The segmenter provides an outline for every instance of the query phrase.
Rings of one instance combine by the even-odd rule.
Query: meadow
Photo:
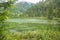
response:
[[[40,21],[43,19],[39,20],[41,19],[10,19],[8,22],[9,26],[7,30],[9,31],[5,34],[8,34],[6,36],[6,40],[60,40],[60,30],[59,27],[60,29],[60,24],[58,24],[53,20],[48,20],[50,21],[46,20]],[[17,20],[17,21],[16,22],[16,20]],[[24,23],[24,21],[25,21],[25,22]],[[56,24],[55,25],[55,23],[56,23]]]

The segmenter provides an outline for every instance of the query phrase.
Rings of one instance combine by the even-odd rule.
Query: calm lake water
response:
[[[9,19],[8,22],[12,22],[21,23],[41,23],[45,24],[49,23],[48,20],[44,20],[36,19]],[[58,22],[55,21],[51,21],[55,24]]]

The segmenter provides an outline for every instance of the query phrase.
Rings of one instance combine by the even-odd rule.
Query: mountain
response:
[[[26,10],[23,15],[27,15],[26,16],[28,15],[30,17],[39,17],[43,15],[45,16],[45,13],[42,12],[45,10],[46,6],[45,7],[45,2],[40,2],[38,3],[37,3],[28,9],[27,8],[27,12]]]
[[[32,6],[34,4],[32,3],[28,2],[30,3],[26,2],[20,2],[16,4],[15,4],[14,8],[12,12],[15,13],[22,13]]]

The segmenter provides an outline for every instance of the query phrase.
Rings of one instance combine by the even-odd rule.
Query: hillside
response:
[[[59,11],[60,12],[59,6],[60,8],[59,4],[60,6],[60,1],[54,0],[55,1],[51,0],[49,1],[47,0],[45,1],[43,1],[36,4],[30,8],[25,12],[24,13],[25,16],[30,17],[47,17],[49,19],[53,19],[54,17],[58,17],[59,19],[60,15]]]
[[[15,13],[20,13],[25,11],[33,5],[33,3],[24,2],[20,2],[16,4],[12,12]]]

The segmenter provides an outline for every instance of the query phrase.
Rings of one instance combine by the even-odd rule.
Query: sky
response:
[[[18,0],[18,2],[19,2],[23,1],[22,2],[26,1],[27,2],[38,3],[39,1],[43,1],[41,0]]]
[[[40,1],[43,1],[41,0],[19,0],[16,2],[22,2],[20,1],[25,2],[23,1],[34,3],[36,4],[37,3]],[[0,2],[3,1],[8,1],[6,0],[0,0]]]

